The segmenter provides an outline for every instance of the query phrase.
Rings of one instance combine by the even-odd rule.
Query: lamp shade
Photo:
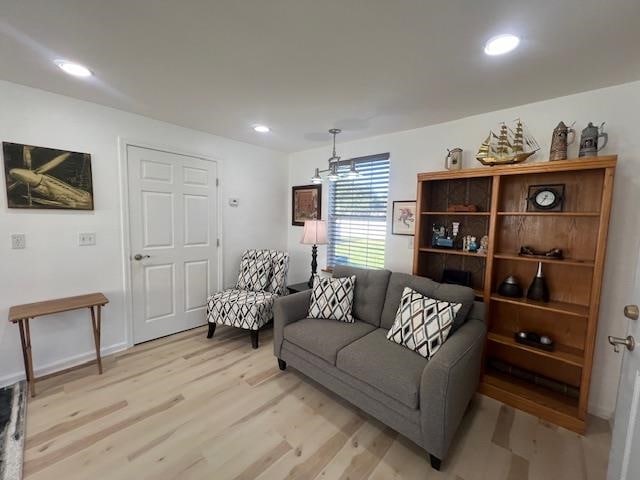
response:
[[[304,229],[303,236],[300,243],[303,244],[316,245],[320,245],[327,244],[326,222],[321,220],[307,220],[304,224]]]

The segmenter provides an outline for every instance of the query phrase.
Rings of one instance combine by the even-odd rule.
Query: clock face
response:
[[[552,185],[530,185],[528,188],[527,207],[527,211],[562,211],[563,207],[565,190],[565,184],[554,184]]]
[[[558,197],[555,191],[548,189],[540,189],[535,195],[534,200],[539,208],[552,208],[558,202]]]

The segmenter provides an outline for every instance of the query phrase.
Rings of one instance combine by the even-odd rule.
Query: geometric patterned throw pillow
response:
[[[327,319],[336,320],[349,323],[353,323],[352,309],[356,276],[338,278],[325,278],[315,277],[310,302],[308,317],[318,319]]]
[[[269,259],[256,260],[252,259],[244,259],[241,263],[240,270],[237,283],[236,288],[240,290],[259,291],[264,291],[269,284],[272,266]]]
[[[452,303],[435,299],[425,296],[409,287],[405,287],[396,315],[394,323],[387,335],[387,339],[413,350],[425,358],[430,359],[447,339],[453,325],[453,320],[463,303]]]

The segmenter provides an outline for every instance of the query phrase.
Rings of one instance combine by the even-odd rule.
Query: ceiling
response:
[[[0,0],[0,78],[128,111],[215,134],[284,151],[295,151],[329,144],[328,128],[341,127],[345,132],[340,141],[419,127],[511,106],[640,79],[640,0],[435,1],[415,0]],[[501,57],[487,57],[482,50],[487,38],[508,31],[522,38],[520,49]],[[51,61],[60,57],[86,64],[95,72],[95,77],[85,81],[64,75]],[[257,134],[250,126],[260,122],[273,128],[270,134]]]

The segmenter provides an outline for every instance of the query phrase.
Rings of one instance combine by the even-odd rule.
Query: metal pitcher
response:
[[[454,148],[452,149],[447,149],[448,152],[445,161],[445,168],[449,170],[461,169],[462,165],[462,148]]]
[[[603,131],[604,122],[598,127],[594,126],[592,122],[589,122],[588,126],[583,129],[581,135],[580,144],[579,157],[592,156],[596,156],[598,151],[605,147],[608,141],[608,134]],[[598,148],[598,139],[602,137],[603,139],[602,143]]]
[[[554,129],[551,144],[549,160],[551,161],[567,159],[567,148],[575,139],[575,131],[572,127],[567,127],[563,121],[560,121],[556,128]]]

